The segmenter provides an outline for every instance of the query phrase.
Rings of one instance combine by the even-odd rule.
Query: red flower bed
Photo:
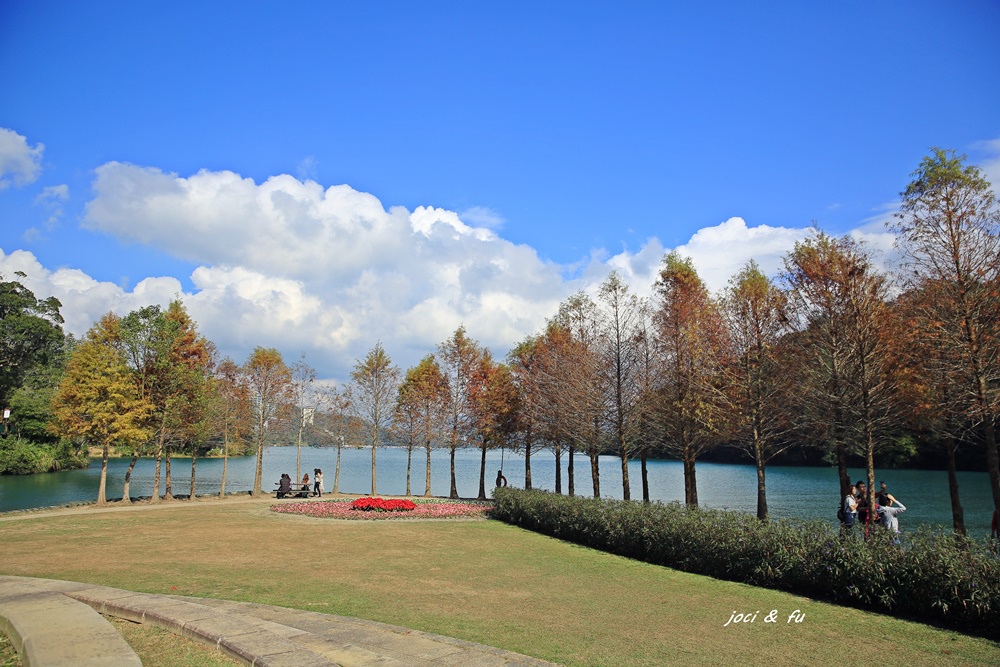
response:
[[[384,512],[396,512],[411,511],[416,509],[416,504],[409,500],[403,499],[387,499],[368,497],[355,499],[351,504],[351,509],[354,510]]]

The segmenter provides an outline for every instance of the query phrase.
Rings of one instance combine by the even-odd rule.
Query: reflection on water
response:
[[[767,469],[768,504],[772,516],[835,520],[839,484],[835,469],[815,467],[773,467]],[[0,511],[60,505],[96,499],[101,463],[95,459],[89,469],[38,475],[0,477]],[[945,471],[877,470],[876,478],[887,482],[889,489],[908,509],[901,517],[902,528],[924,525],[951,526],[951,508]],[[756,513],[756,474],[752,465],[698,463],[697,470],[699,501],[704,506]],[[993,509],[987,473],[967,472],[958,474],[967,527],[974,536],[987,537]],[[342,455],[339,491],[366,495],[371,489],[371,449],[344,449]],[[680,461],[649,461],[648,470],[651,499],[666,502],[683,500],[683,473]],[[377,451],[377,489],[380,494],[399,495],[405,494],[407,455],[404,449],[388,448]],[[272,490],[283,471],[295,476],[296,447],[269,447],[264,454],[264,490]],[[456,473],[459,495],[472,498],[478,494],[480,459],[479,450],[459,450],[456,454]],[[486,474],[487,493],[503,460],[504,474],[511,486],[524,486],[524,457],[510,452],[491,451],[488,455]],[[333,488],[337,454],[335,449],[302,448],[302,473],[323,468],[327,491]],[[252,488],[255,464],[253,456],[228,459],[227,492],[248,491]],[[223,465],[222,459],[198,459],[196,471],[197,495],[218,493]],[[622,498],[621,466],[617,457],[600,457],[601,492],[603,497]],[[554,456],[544,452],[532,456],[533,487],[555,490]],[[448,451],[432,451],[432,495],[448,496],[450,486]],[[155,461],[140,459],[132,475],[131,496],[151,496]],[[191,460],[182,458],[172,461],[173,494],[186,495],[190,490]],[[109,460],[108,498],[120,497],[129,459]],[[575,492],[580,495],[593,495],[589,459],[579,455],[575,459]],[[426,453],[415,450],[411,470],[411,492],[416,495],[424,494]],[[641,498],[641,480],[638,462],[630,462],[631,498]],[[563,492],[568,490],[565,455],[563,459]],[[850,470],[852,479],[862,479],[863,470]]]

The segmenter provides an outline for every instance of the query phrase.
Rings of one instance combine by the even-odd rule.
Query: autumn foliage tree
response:
[[[486,469],[487,449],[504,446],[516,430],[519,417],[520,401],[516,385],[509,367],[504,364],[495,362],[487,349],[474,367],[470,384],[470,401],[474,422],[474,428],[479,440],[481,452],[480,478],[478,499],[486,500]]]
[[[256,347],[243,366],[253,415],[253,436],[256,449],[256,462],[254,484],[252,493],[253,497],[260,497],[262,490],[263,451],[268,444],[269,434],[278,427],[283,416],[288,414],[288,407],[294,399],[292,388],[292,373],[290,368],[286,365],[280,352],[273,348]]]
[[[471,384],[476,367],[483,354],[483,350],[476,341],[468,336],[464,326],[460,326],[451,337],[438,345],[438,355],[441,361],[442,372],[445,377],[447,390],[447,397],[445,405],[445,425],[450,456],[450,498],[458,499],[455,459],[457,448],[475,434],[475,414],[472,402]]]
[[[220,497],[225,495],[230,449],[235,446],[241,451],[252,429],[252,419],[249,388],[247,378],[242,368],[227,356],[215,366],[215,374],[213,412],[216,432],[222,441],[223,465],[219,493]]]
[[[440,436],[445,416],[444,411],[448,398],[448,389],[446,380],[434,356],[429,354],[415,366],[407,370],[405,377],[399,388],[396,407],[396,420],[402,424],[401,429],[404,433],[408,443],[419,441],[423,444],[426,454],[425,498],[431,496],[431,452],[433,442]],[[410,495],[410,464],[408,455],[407,476],[407,495]]]
[[[603,359],[601,366],[606,378],[604,384],[607,392],[608,420],[621,463],[623,494],[625,500],[630,500],[629,460],[636,448],[644,388],[643,373],[649,367],[643,363],[644,323],[644,311],[641,303],[616,272],[612,272],[599,288],[598,294],[602,306],[600,352]],[[648,486],[644,486],[644,500],[648,501]]]
[[[543,382],[544,398],[541,404],[547,416],[543,433],[556,455],[556,493],[562,492],[560,457],[563,445],[568,449],[567,477],[569,496],[575,493],[574,457],[575,451],[586,451],[589,456],[594,497],[600,497],[600,474],[598,458],[608,440],[607,426],[609,414],[609,376],[601,326],[601,315],[598,305],[585,293],[576,293],[563,301],[556,316],[549,322],[540,341],[540,361],[538,368]]]
[[[786,396],[787,383],[782,381],[782,369],[778,352],[780,340],[787,329],[787,299],[785,293],[766,276],[752,259],[731,279],[722,299],[722,313],[728,329],[729,353],[725,355],[729,362],[724,367],[724,388],[720,393],[729,408],[733,436],[753,458],[757,475],[757,518],[767,521],[768,513],[766,494],[766,463],[791,446],[791,440],[781,437],[788,428],[781,405]]]
[[[935,147],[922,161],[902,195],[901,207],[891,228],[896,233],[914,281],[933,285],[940,297],[925,319],[926,332],[948,342],[959,354],[941,358],[964,378],[958,388],[968,417],[981,428],[995,511],[1000,512],[1000,458],[997,447],[995,426],[1000,410],[1000,243],[1000,206],[990,184],[977,167],[965,164],[965,156]]]
[[[663,435],[663,446],[682,460],[684,472],[685,504],[697,507],[698,501],[695,464],[697,457],[716,442],[713,436],[719,425],[719,410],[716,385],[725,346],[725,329],[719,309],[690,260],[672,251],[664,257],[659,277],[655,286],[656,301],[653,316],[656,346],[660,367],[661,386],[657,394],[658,425]]]
[[[138,391],[125,358],[116,342],[121,319],[110,312],[92,327],[81,344],[76,347],[67,365],[66,372],[53,399],[53,430],[62,437],[81,439],[86,445],[100,448],[103,453],[97,504],[106,505],[107,467],[110,449],[114,445],[128,445],[148,439],[149,433],[146,427],[153,406]]]
[[[352,380],[351,390],[352,404],[357,415],[369,424],[371,431],[370,443],[372,448],[371,475],[371,494],[376,496],[376,455],[380,428],[387,428],[392,422],[394,401],[398,392],[399,370],[391,361],[379,341],[367,354],[365,358],[357,362],[351,374]]]

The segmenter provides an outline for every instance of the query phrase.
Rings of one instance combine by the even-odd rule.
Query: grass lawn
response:
[[[148,624],[140,624],[112,617],[108,617],[139,657],[144,667],[239,667],[246,663],[234,659],[207,645],[185,637],[179,636],[167,630]]]
[[[31,514],[11,520],[0,518],[0,538],[4,552],[0,573],[81,581],[147,592],[170,593],[264,603],[365,618],[500,647],[568,665],[642,665],[693,664],[842,665],[875,660],[884,665],[1000,664],[1000,644],[895,618],[830,605],[791,595],[674,571],[590,550],[489,520],[353,522],[285,515],[267,511],[273,501],[250,500],[181,502],[162,507]],[[758,612],[755,623],[724,626],[733,613]],[[777,610],[777,623],[763,622],[770,610]],[[786,621],[796,611],[804,615],[800,623]]]

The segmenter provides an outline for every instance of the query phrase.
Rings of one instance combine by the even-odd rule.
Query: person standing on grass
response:
[[[844,499],[843,504],[843,529],[847,532],[852,531],[853,527],[857,520],[858,514],[858,503],[855,495],[856,491],[856,487],[852,485]]]
[[[897,500],[890,494],[886,494],[889,504],[885,506],[878,506],[879,522],[891,533],[896,534],[900,533],[897,515],[907,510],[905,506]]]
[[[323,477],[321,469],[317,468],[314,471],[314,490],[313,495],[315,496],[322,497],[323,487]]]

